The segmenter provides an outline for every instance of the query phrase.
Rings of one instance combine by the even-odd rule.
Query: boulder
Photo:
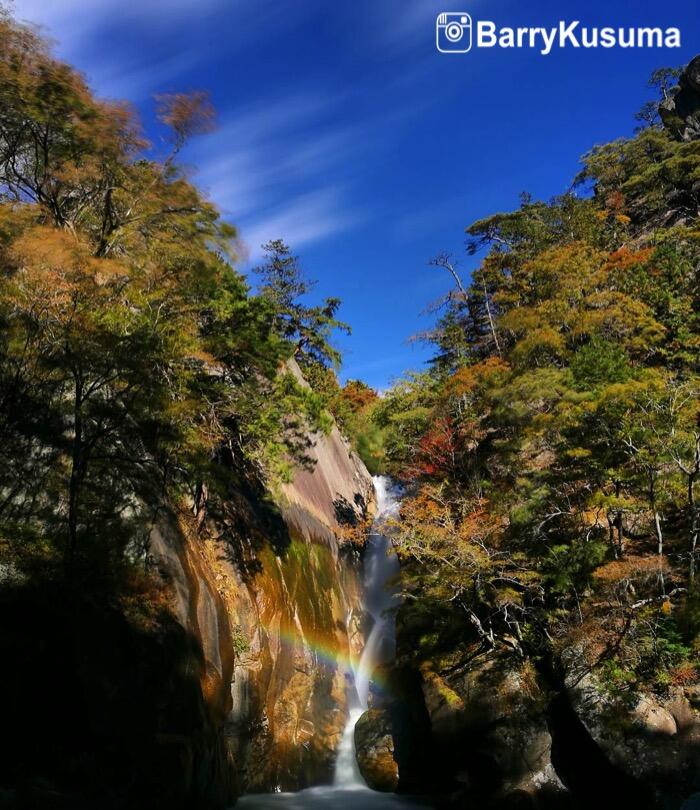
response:
[[[632,779],[663,807],[679,807],[685,799],[700,789],[700,716],[685,696],[682,689],[675,689],[663,696],[646,693],[630,695],[623,699],[610,695],[595,675],[589,674],[567,689],[568,698],[573,709],[604,756],[621,774]]]
[[[663,100],[659,106],[659,114],[665,127],[679,140],[690,141],[700,138],[700,55],[697,55],[688,65],[680,77],[678,90],[675,94]]]
[[[399,779],[398,766],[394,756],[394,743],[389,712],[382,709],[370,709],[361,716],[355,728],[355,743],[358,766],[365,781],[371,789],[391,793],[397,789]]]
[[[558,777],[551,762],[552,740],[547,723],[547,694],[533,668],[515,656],[495,652],[474,661],[445,660],[424,664],[422,668],[424,698],[431,720],[433,738],[449,777],[458,784],[460,793],[475,803],[489,801],[519,803],[525,807],[536,803],[539,797],[565,794],[565,789]]]

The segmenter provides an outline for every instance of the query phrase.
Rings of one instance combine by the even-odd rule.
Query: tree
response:
[[[479,261],[467,280],[457,272],[455,260],[443,254],[433,263],[449,273],[454,287],[434,309],[439,313],[435,328],[425,336],[439,350],[428,372],[399,381],[383,396],[373,415],[384,431],[387,464],[407,485],[396,541],[404,560],[403,580],[410,595],[407,622],[423,627],[429,613],[433,627],[427,655],[467,642],[474,656],[499,646],[568,667],[575,657],[578,676],[593,672],[612,690],[659,689],[695,669],[691,659],[699,625],[675,618],[693,614],[700,519],[697,505],[698,457],[698,290],[697,189],[699,142],[678,143],[663,127],[652,127],[632,138],[598,146],[586,156],[580,181],[590,183],[591,196],[564,195],[544,203],[524,195],[518,209],[483,218],[468,227],[467,252]],[[660,71],[654,79],[663,93],[673,94],[674,71]]]
[[[292,334],[272,327],[290,315],[275,308],[292,299],[251,296],[242,276],[233,268],[235,231],[184,177],[174,160],[186,139],[210,130],[213,113],[205,94],[159,96],[156,113],[171,130],[171,151],[160,160],[150,155],[134,114],[127,107],[96,100],[78,72],[55,59],[37,32],[0,16],[0,400],[4,408],[0,423],[0,535],[15,562],[30,565],[59,556],[70,576],[115,576],[134,559],[159,511],[179,508],[188,496],[199,506],[206,488],[210,512],[223,511],[233,486],[273,484],[306,458],[305,433],[329,423],[319,397],[282,369]],[[336,302],[322,310],[293,309],[298,350],[322,356]]]
[[[333,332],[337,329],[349,334],[349,327],[335,317],[341,302],[338,298],[327,298],[322,305],[310,306],[304,303],[303,298],[308,295],[314,285],[303,277],[298,260],[283,241],[278,239],[264,245],[263,249],[267,255],[264,263],[254,269],[261,278],[260,294],[272,304],[275,330],[283,339],[291,344],[293,356],[304,366],[315,364],[338,366],[340,362],[340,355],[330,342]]]
[[[678,80],[683,70],[682,67],[673,68],[665,67],[653,71],[646,85],[657,91],[657,100],[646,102],[635,116],[636,120],[641,121],[644,126],[658,126],[661,120],[659,113],[659,100],[664,101],[672,97],[677,88]]]

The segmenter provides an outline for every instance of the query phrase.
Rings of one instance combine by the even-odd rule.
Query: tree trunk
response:
[[[697,550],[698,536],[700,533],[700,511],[695,503],[694,488],[695,482],[698,475],[698,468],[700,468],[700,461],[698,449],[700,446],[696,442],[696,462],[695,469],[688,476],[688,504],[690,512],[691,526],[690,551],[689,572],[689,581],[692,586],[695,576],[695,558]]]
[[[84,476],[84,458],[82,413],[83,397],[83,389],[81,377],[75,376],[74,410],[74,430],[71,461],[71,473],[69,487],[68,536],[68,543],[66,551],[66,561],[68,568],[73,564],[77,549],[78,519],[81,489]]]
[[[495,327],[494,321],[493,321],[485,279],[483,281],[483,285],[485,305],[490,327],[498,355],[501,358],[502,354]]]

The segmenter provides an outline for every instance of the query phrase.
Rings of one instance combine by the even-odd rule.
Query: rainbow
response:
[[[327,633],[324,637],[321,633],[307,632],[301,633],[295,628],[284,629],[280,628],[278,632],[281,645],[289,651],[298,650],[305,647],[314,655],[316,660],[324,663],[329,669],[340,670],[348,678],[355,680],[360,662],[360,655],[356,655],[349,651],[349,643],[345,644],[346,649],[342,649],[337,639],[329,639]],[[371,680],[373,690],[386,695],[389,690],[388,679],[381,669],[375,668]]]

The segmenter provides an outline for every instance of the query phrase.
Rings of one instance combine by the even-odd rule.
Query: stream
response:
[[[397,810],[430,806],[418,800],[394,794],[377,792],[367,787],[360,773],[356,760],[354,738],[355,725],[368,706],[372,673],[378,665],[391,662],[395,655],[394,615],[392,610],[398,603],[398,585],[394,585],[400,567],[389,538],[384,532],[385,521],[397,513],[399,506],[398,494],[386,477],[374,476],[374,483],[377,501],[377,512],[364,554],[364,609],[372,617],[372,625],[357,665],[353,668],[354,688],[349,697],[349,716],[339,745],[332,785],[315,787],[294,793],[252,794],[241,797],[235,807],[258,810],[286,808],[290,810],[304,810],[308,808],[332,808],[341,807],[345,810]]]

